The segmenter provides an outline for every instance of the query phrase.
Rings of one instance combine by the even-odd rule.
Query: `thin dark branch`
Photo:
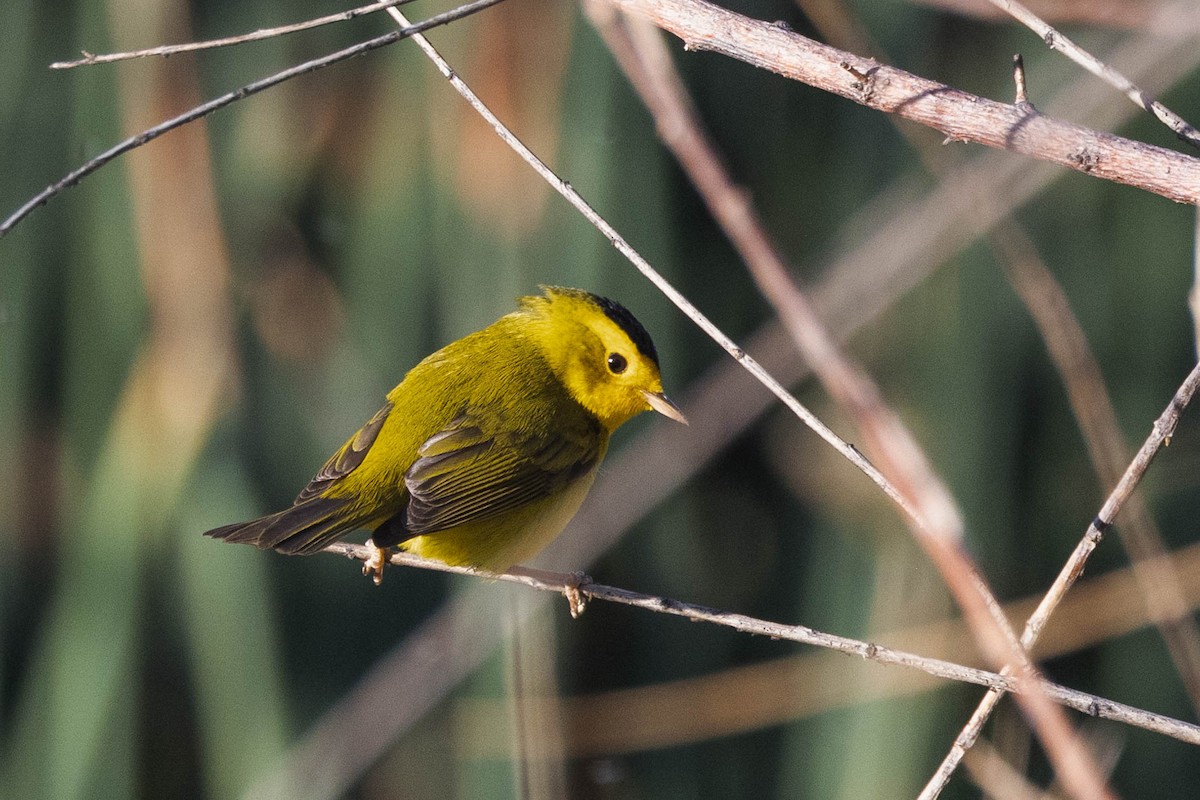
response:
[[[165,45],[133,51],[104,54],[94,54],[82,50],[83,58],[71,61],[61,61],[50,64],[51,69],[62,70],[85,66],[158,56],[166,57],[172,55],[230,46],[282,36],[330,24],[347,21],[395,6],[408,3],[414,0],[384,0],[342,12],[292,24],[257,30],[250,33],[216,39],[172,45]]]
[[[35,209],[118,157],[176,128],[204,117],[235,102],[301,75],[307,74],[394,43],[435,27],[459,20],[498,3],[503,0],[475,0],[430,18],[319,58],[305,62],[249,84],[205,103],[123,141],[95,157],[30,199],[0,224],[1,238]]]

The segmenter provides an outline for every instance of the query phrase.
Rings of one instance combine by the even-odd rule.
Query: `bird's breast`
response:
[[[579,510],[593,483],[598,469],[598,463],[589,470],[552,495],[484,520],[469,523],[456,528],[414,538],[401,545],[406,550],[420,556],[439,560],[455,566],[467,566],[496,573],[501,573],[532,558],[558,536]]]

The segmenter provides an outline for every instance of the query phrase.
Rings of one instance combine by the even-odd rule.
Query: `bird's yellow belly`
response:
[[[500,573],[533,557],[551,542],[575,515],[591,487],[597,471],[593,469],[553,496],[527,504],[496,516],[443,531],[416,537],[401,544],[401,548],[416,555],[439,560],[455,566],[465,566]]]

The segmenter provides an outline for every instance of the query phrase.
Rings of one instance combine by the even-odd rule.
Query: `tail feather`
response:
[[[251,544],[261,549],[273,549],[288,554],[308,555],[322,550],[329,544],[370,522],[372,517],[355,512],[349,498],[332,498],[314,497],[282,511],[245,522],[224,526],[208,531],[205,535],[231,542]]]

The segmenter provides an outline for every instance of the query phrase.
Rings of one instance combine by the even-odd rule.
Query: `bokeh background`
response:
[[[19,798],[849,798],[914,796],[982,695],[980,690],[666,616],[596,603],[577,621],[559,599],[477,580],[397,568],[378,589],[337,557],[290,558],[203,539],[202,530],[282,507],[420,356],[498,317],[540,282],[579,286],[620,299],[656,337],[668,388],[695,423],[687,430],[645,417],[622,429],[590,502],[542,565],[591,573],[598,581],[980,664],[936,575],[883,495],[759,389],[478,122],[412,44],[406,42],[285,84],[141,148],[35,212],[0,244],[0,797]],[[1047,587],[1105,497],[1056,368],[1003,266],[971,220],[991,203],[1022,227],[1060,284],[1094,352],[1131,453],[1194,362],[1195,335],[1186,300],[1193,280],[1194,208],[913,128],[901,135],[883,115],[714,54],[689,54],[669,43],[710,132],[820,310],[917,435],[962,507],[970,548],[1000,598],[1018,605]],[[713,320],[761,359],[846,439],[855,430],[805,372],[750,278],[655,135],[653,124],[578,7],[569,3],[513,0],[430,36],[485,101]],[[234,49],[63,72],[45,67],[82,49],[99,52],[239,33],[340,10],[330,3],[203,0],[10,0],[0,17],[0,213],[110,145],[220,92],[389,29],[382,15]],[[1185,146],[1024,30],[991,14],[913,2],[738,0],[727,7],[833,40],[860,24],[892,65],[992,98],[1011,98],[1011,54],[1025,54],[1031,100],[1041,109],[1167,147]],[[1130,559],[1110,535],[1041,647],[1048,675],[1073,687],[1192,721],[1198,711],[1126,571]],[[1195,121],[1200,102],[1196,16],[1126,0],[1058,6],[1049,18]],[[1143,485],[1150,514],[1175,557],[1187,603],[1200,602],[1200,430],[1188,416]],[[1191,797],[1200,777],[1200,752],[1160,735],[1075,717],[1124,796]],[[1044,787],[1053,777],[1015,708],[1006,701],[945,797],[977,797],[997,780],[988,753]],[[925,170],[921,147],[942,162],[941,178]]]

